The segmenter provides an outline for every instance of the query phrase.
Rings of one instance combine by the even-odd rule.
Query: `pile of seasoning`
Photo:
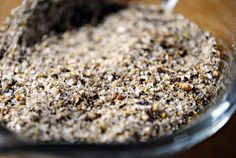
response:
[[[49,29],[53,30],[56,23],[56,19],[47,22],[38,20],[40,16],[36,17],[35,13],[48,14],[47,17],[53,17],[53,11],[49,13],[45,11],[51,7],[61,6],[55,3],[65,3],[65,0],[35,1],[24,0],[20,7],[14,11],[2,28],[0,34],[0,116],[1,124],[11,130],[35,141],[58,142],[77,142],[100,143],[123,142],[144,141],[152,138],[170,134],[190,124],[209,108],[223,77],[220,72],[220,55],[214,38],[207,32],[202,30],[195,24],[178,13],[166,13],[158,7],[135,3],[118,10],[114,13],[105,15],[99,20],[78,24],[76,28],[68,29],[72,25],[57,27],[58,31],[46,33]],[[91,19],[97,19],[95,14]],[[31,26],[40,23],[40,26]]]

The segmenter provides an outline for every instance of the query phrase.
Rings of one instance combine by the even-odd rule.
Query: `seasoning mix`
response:
[[[195,24],[178,13],[168,13],[156,6],[133,3],[125,7],[113,7],[115,13],[107,9],[102,9],[96,14],[90,14],[89,10],[96,9],[98,5],[81,0],[67,2],[63,0],[34,1],[26,0],[15,10],[1,29],[0,38],[0,114],[1,124],[11,130],[35,141],[58,142],[75,142],[102,143],[144,141],[152,138],[170,134],[190,124],[210,107],[212,100],[216,94],[222,77],[220,70],[220,56],[215,39],[207,32],[202,30]],[[78,15],[71,14],[76,10],[67,8],[77,6]],[[65,16],[60,16],[67,10]],[[105,1],[103,6],[109,5]],[[73,24],[74,20],[77,19],[77,23]]]

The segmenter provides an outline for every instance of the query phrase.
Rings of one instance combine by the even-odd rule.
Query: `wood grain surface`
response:
[[[230,46],[236,34],[236,0],[181,0],[177,6],[176,11],[183,14],[190,19],[195,22],[201,27],[206,30],[208,30],[216,37],[226,41]],[[226,126],[215,135],[211,138],[201,143],[190,150],[182,154],[179,158],[212,158],[210,157],[219,158],[236,158],[236,139],[235,135],[236,131],[236,114]],[[0,0],[0,24],[3,22],[7,15],[9,15],[11,9],[15,7],[20,4],[21,0]],[[159,3],[159,0],[137,0],[147,3],[155,4]]]

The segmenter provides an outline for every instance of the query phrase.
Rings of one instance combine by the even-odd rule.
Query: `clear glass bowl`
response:
[[[11,154],[27,157],[67,157],[71,158],[80,157],[86,158],[97,157],[137,158],[146,157],[164,157],[175,156],[179,153],[188,149],[209,137],[215,133],[226,124],[236,109],[236,78],[235,80],[236,72],[236,53],[232,43],[233,34],[236,30],[234,26],[226,25],[230,23],[225,22],[225,18],[227,17],[226,21],[231,22],[234,20],[234,14],[229,14],[222,9],[226,3],[219,4],[223,1],[218,0],[214,1],[208,0],[204,0],[205,5],[210,6],[211,10],[207,12],[203,9],[207,9],[206,6],[199,6],[204,1],[200,0],[190,1],[184,0],[178,5],[177,10],[196,22],[205,29],[212,31],[215,36],[219,39],[219,43],[222,43],[222,61],[223,65],[229,65],[229,72],[225,72],[226,77],[222,84],[222,89],[215,101],[213,106],[201,117],[191,125],[184,129],[178,131],[174,134],[153,139],[146,142],[141,142],[126,144],[54,144],[32,143],[24,140],[18,135],[12,133],[4,128],[0,128],[0,153],[8,155]],[[153,0],[142,0],[151,3],[157,2]],[[228,5],[236,5],[233,2]]]

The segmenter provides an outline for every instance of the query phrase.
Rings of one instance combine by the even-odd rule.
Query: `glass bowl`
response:
[[[178,3],[177,11],[183,14],[198,24],[203,28],[212,32],[217,39],[222,47],[222,66],[229,65],[229,71],[225,72],[226,77],[222,83],[222,89],[219,93],[210,109],[191,125],[170,135],[156,138],[145,142],[140,142],[124,144],[88,144],[84,143],[78,144],[68,144],[32,143],[13,133],[4,128],[0,128],[0,154],[7,155],[13,155],[27,157],[44,157],[48,158],[55,157],[70,158],[81,157],[85,158],[100,157],[129,158],[156,157],[172,157],[190,148],[211,136],[226,124],[236,109],[236,60],[236,51],[235,46],[232,41],[236,30],[235,27],[234,18],[236,12],[228,10],[230,7],[234,7],[235,3],[232,1],[227,1],[215,0],[214,2],[210,0],[195,0],[191,1],[183,0]],[[159,1],[151,0],[141,0],[142,2],[155,4]],[[201,5],[203,1],[205,5]]]

